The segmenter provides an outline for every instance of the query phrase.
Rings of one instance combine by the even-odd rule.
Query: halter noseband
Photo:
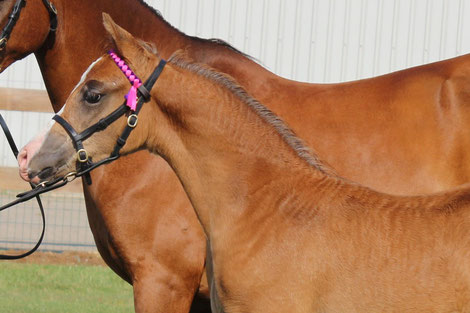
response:
[[[127,64],[112,51],[108,53],[133,85],[126,97],[126,102],[124,103],[114,111],[80,133],[76,132],[74,128],[64,119],[60,115],[56,115],[52,118],[59,123],[65,130],[70,137],[77,154],[77,172],[72,174],[77,177],[81,176],[85,176],[87,183],[91,185],[91,180],[89,173],[91,170],[103,164],[108,163],[120,157],[119,152],[125,144],[132,131],[137,125],[138,119],[138,115],[144,103],[150,100],[150,91],[166,65],[166,61],[162,59],[157,66],[146,82],[142,84],[140,79],[132,72]],[[97,163],[93,163],[86,150],[84,149],[83,142],[97,132],[105,130],[111,124],[117,120],[122,116],[129,113],[133,113],[128,115],[127,125],[116,143],[113,151],[109,157]]]
[[[17,0],[13,7],[13,9],[9,16],[8,22],[3,29],[0,35],[0,51],[5,49],[9,38],[18,19],[19,19],[20,13],[23,8],[26,4],[26,0]],[[49,13],[50,19],[50,32],[55,32],[57,28],[57,11],[54,5],[50,1],[46,0],[42,0]]]

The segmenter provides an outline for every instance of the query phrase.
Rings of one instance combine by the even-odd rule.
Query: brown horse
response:
[[[284,124],[265,107],[251,97],[231,78],[204,65],[191,62],[177,52],[169,61],[151,93],[153,99],[143,107],[136,127],[122,152],[129,153],[142,149],[161,154],[177,173],[197,213],[208,239],[214,278],[214,308],[223,312],[470,312],[470,186],[432,196],[402,197],[385,195],[349,182],[328,173]],[[88,70],[81,83],[68,99],[62,115],[76,129],[85,129],[114,110],[130,87],[129,82],[109,56],[103,56]],[[55,123],[48,133],[42,146],[30,163],[29,176],[39,175],[45,179],[59,177],[74,169],[77,156],[71,141],[61,125]],[[135,39],[105,16],[105,25],[112,36],[115,50],[126,58],[130,67],[139,77],[149,77],[160,59],[149,46]],[[85,149],[97,160],[110,154],[118,136],[126,124],[126,118],[122,118],[107,129],[84,142]]]
[[[321,85],[298,83],[280,78],[223,43],[186,36],[167,23],[154,11],[138,0],[85,0],[77,1],[53,0],[58,12],[58,28],[54,36],[49,31],[49,14],[41,0],[29,0],[23,10],[4,51],[0,51],[0,65],[2,69],[28,54],[35,52],[55,111],[59,110],[89,64],[101,54],[101,42],[105,35],[101,23],[101,11],[107,11],[121,25],[132,33],[155,44],[161,56],[167,58],[176,50],[184,48],[191,58],[230,74],[253,95],[289,123],[297,133],[318,151],[320,156],[345,176],[377,189],[395,193],[417,193],[441,190],[469,181],[470,169],[466,159],[469,139],[462,125],[468,125],[467,103],[470,56],[465,56],[372,79],[343,84]],[[94,185],[84,187],[89,222],[99,251],[109,266],[122,277],[134,285],[136,311],[149,311],[164,308],[165,312],[186,312],[197,289],[204,267],[205,239],[188,201],[177,179],[164,161],[145,152],[140,152],[93,172]],[[14,0],[0,1],[0,24],[4,26]],[[25,170],[28,158],[34,153],[30,145],[22,152],[20,162]],[[130,190],[124,186],[127,181],[135,182]],[[115,194],[126,195],[117,200]],[[206,293],[207,287],[198,290]],[[134,20],[130,15],[141,17]]]

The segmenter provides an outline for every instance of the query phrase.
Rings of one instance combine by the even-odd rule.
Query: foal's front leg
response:
[[[177,274],[157,266],[152,269],[146,268],[137,274],[133,282],[135,311],[137,313],[152,313],[156,312],[161,313],[184,313],[188,312],[193,313],[211,313],[209,299],[196,293],[200,283],[195,283],[191,285],[184,279]]]

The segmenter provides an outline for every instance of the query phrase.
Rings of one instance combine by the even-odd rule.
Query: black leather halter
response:
[[[144,103],[150,100],[150,91],[166,65],[166,61],[162,59],[146,82],[138,88],[137,95],[139,99],[136,108],[134,112],[124,103],[114,111],[80,133],[79,133],[64,119],[60,115],[56,115],[52,118],[59,123],[65,130],[72,140],[74,147],[77,152],[77,173],[84,175],[88,184],[92,184],[88,173],[93,169],[103,164],[108,163],[120,157],[120,151],[126,142],[133,129],[137,126],[138,120],[138,115]],[[109,157],[97,163],[93,163],[87,151],[84,149],[83,142],[97,132],[105,130],[111,124],[117,120],[122,116],[128,114],[127,125],[119,138],[118,138],[113,151]]]
[[[0,36],[0,51],[5,50],[8,40],[19,17],[22,9],[26,4],[26,0],[17,0],[13,7],[13,9],[10,15],[7,23],[3,29]],[[50,32],[55,32],[57,28],[57,11],[54,5],[50,1],[46,0],[42,0],[49,13],[50,19]]]
[[[138,119],[138,115],[144,103],[150,100],[150,91],[162,72],[166,64],[166,60],[161,60],[160,62],[146,82],[138,88],[137,94],[139,98],[135,112],[128,116],[128,124],[117,141],[114,149],[110,156],[96,163],[92,163],[87,153],[83,154],[79,147],[83,147],[82,142],[95,133],[104,130],[112,123],[124,115],[131,112],[129,107],[125,103],[109,115],[87,129],[81,133],[77,133],[72,126],[59,115],[55,115],[53,119],[63,126],[71,138],[77,151],[77,159],[82,157],[82,161],[87,160],[87,162],[79,162],[77,172],[72,172],[62,177],[49,182],[43,182],[30,191],[18,194],[16,200],[4,205],[0,207],[0,211],[4,210],[15,205],[29,200],[42,194],[59,188],[74,180],[76,178],[88,175],[90,171],[104,164],[110,163],[120,157],[119,152],[125,144],[131,132],[137,125]]]

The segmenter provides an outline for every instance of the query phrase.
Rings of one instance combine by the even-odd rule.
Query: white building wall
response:
[[[208,38],[222,38],[257,59],[272,71],[287,78],[313,82],[336,82],[374,76],[413,66],[453,57],[470,52],[470,1],[466,0],[146,0],[149,4],[157,8],[170,23],[188,34]],[[42,79],[33,56],[17,63],[0,76],[0,86],[43,89]]]
[[[147,2],[159,10],[169,22],[187,34],[210,38],[215,37],[223,39],[257,59],[265,66],[279,75],[296,80],[314,82],[338,82],[370,77],[413,66],[453,57],[470,52],[470,1],[466,0],[148,0]],[[31,56],[15,64],[0,76],[0,86],[9,87],[43,89],[42,79],[34,58]],[[48,121],[51,115],[35,113],[1,112],[11,124],[15,135],[21,146]],[[1,135],[0,137],[0,166],[14,165]]]

